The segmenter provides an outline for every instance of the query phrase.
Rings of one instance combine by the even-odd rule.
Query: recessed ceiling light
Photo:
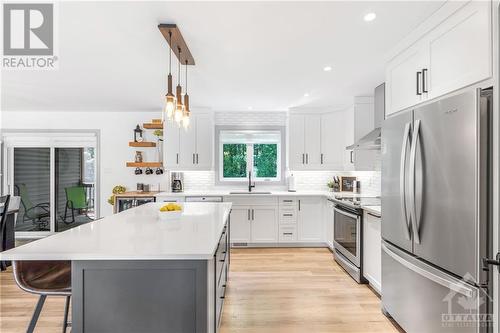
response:
[[[367,13],[364,17],[364,20],[368,22],[375,20],[376,16],[376,14],[372,12],[369,12],[371,13]]]
[[[328,72],[332,70],[332,67],[330,66],[326,66],[322,69],[326,72]]]
[[[248,106],[248,110],[252,110],[254,108],[252,106]]]
[[[305,97],[309,97],[309,93],[305,93],[304,96]]]

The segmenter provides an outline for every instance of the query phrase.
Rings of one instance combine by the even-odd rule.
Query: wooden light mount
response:
[[[195,65],[194,59],[179,29],[176,24],[159,24],[158,27],[160,31],[166,40],[173,52],[181,63],[181,64],[185,65],[187,60],[187,65]],[[171,39],[171,44],[170,39],[169,32],[172,32]],[[181,51],[179,54],[179,47]]]

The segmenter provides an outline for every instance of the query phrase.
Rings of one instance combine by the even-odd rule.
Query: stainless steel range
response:
[[[368,282],[363,278],[362,261],[362,227],[363,213],[362,206],[380,205],[380,198],[376,197],[351,197],[338,197],[334,198],[335,205],[334,212],[334,257],[337,263],[339,263],[353,279],[359,283],[364,283]]]

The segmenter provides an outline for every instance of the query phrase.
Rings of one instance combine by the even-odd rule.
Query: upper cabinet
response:
[[[291,114],[289,121],[289,167],[293,170],[311,170],[342,169],[344,138],[342,119],[342,113],[338,112],[323,114]]]
[[[180,127],[174,122],[166,122],[164,126],[164,164],[167,169],[174,170],[209,170],[212,168],[213,154],[213,118],[211,114],[192,114],[190,127],[187,129]]]
[[[488,1],[471,1],[458,10],[425,35],[411,47],[401,53],[391,60],[386,69],[386,114],[389,115],[427,100],[438,97],[453,91],[492,77],[492,30],[491,9],[492,3]]]

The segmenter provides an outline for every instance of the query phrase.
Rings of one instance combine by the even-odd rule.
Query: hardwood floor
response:
[[[285,333],[380,332],[389,333],[398,331],[380,311],[380,302],[376,295],[365,285],[357,285],[332,259],[332,254],[325,248],[266,248],[264,249],[232,249],[231,268],[221,328],[222,333]],[[36,296],[21,291],[14,283],[11,271],[0,273],[0,333],[20,333],[25,331],[37,300]],[[48,297],[35,332],[49,333],[61,331],[64,305],[64,298]]]

